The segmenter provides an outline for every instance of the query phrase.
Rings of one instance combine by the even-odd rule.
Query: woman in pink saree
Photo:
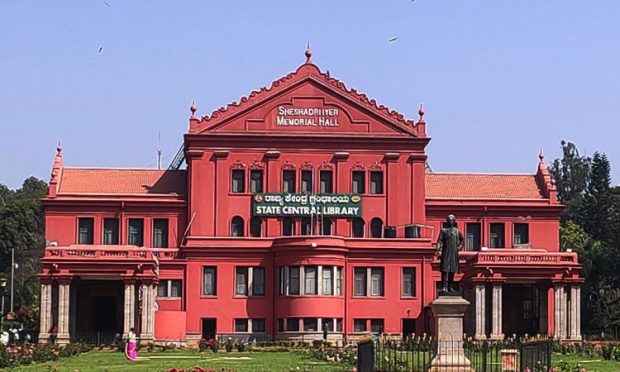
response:
[[[129,332],[127,337],[127,341],[125,351],[126,356],[128,360],[132,360],[132,361],[137,359],[137,339],[134,328],[131,328]]]

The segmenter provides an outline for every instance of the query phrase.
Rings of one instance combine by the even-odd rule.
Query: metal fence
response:
[[[508,339],[503,341],[475,341],[469,340],[463,341],[463,349],[451,345],[442,348],[444,353],[440,357],[448,361],[457,363],[463,360],[463,356],[467,357],[473,370],[480,372],[545,372],[550,370],[552,341],[548,339],[542,339],[527,341],[522,340],[518,341]],[[368,353],[372,353],[372,364],[369,368],[367,363],[362,370],[358,367],[358,371],[376,371],[380,372],[397,371],[425,372],[429,370],[432,360],[437,354],[437,342],[430,338],[407,339],[402,341],[382,337],[374,339],[372,347],[358,348],[358,360],[369,360]]]

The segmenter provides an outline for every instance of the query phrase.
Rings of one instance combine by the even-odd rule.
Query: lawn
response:
[[[93,351],[78,356],[60,359],[56,361],[30,365],[12,369],[12,371],[56,371],[60,372],[109,371],[165,371],[170,368],[183,368],[188,369],[194,367],[212,368],[218,370],[222,368],[232,368],[235,372],[244,371],[302,371],[344,371],[348,369],[336,365],[319,361],[310,356],[296,351],[286,352],[229,352],[221,351],[215,354],[210,352],[199,353],[198,351],[185,350],[181,351],[171,351],[150,353],[140,352],[140,360],[132,362],[126,360],[124,354],[119,352]]]
[[[553,353],[552,358],[552,365],[555,367],[559,366],[561,362],[566,361],[571,367],[575,367],[578,363],[582,367],[586,369],[586,371],[605,372],[616,372],[620,371],[620,361],[609,360],[605,360],[601,358],[595,359],[591,359],[587,358],[577,355],[566,355]]]

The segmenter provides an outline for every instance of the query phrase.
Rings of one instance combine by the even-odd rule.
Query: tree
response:
[[[559,200],[564,203],[575,199],[582,195],[586,189],[588,183],[590,159],[584,156],[581,156],[577,148],[573,143],[562,140],[561,143],[563,154],[562,159],[555,159],[550,168],[550,174],[555,179]]]

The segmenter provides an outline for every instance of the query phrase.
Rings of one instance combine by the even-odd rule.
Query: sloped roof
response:
[[[428,173],[426,176],[426,198],[433,198],[462,199],[546,199],[543,193],[538,185],[536,175],[496,174],[454,173]]]
[[[182,170],[129,169],[85,168],[63,168],[59,184],[58,194],[175,194],[184,195],[186,191],[186,173]]]

